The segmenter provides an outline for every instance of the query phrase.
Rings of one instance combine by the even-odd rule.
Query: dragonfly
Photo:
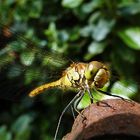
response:
[[[94,97],[92,93],[92,90],[111,96],[116,97],[123,99],[125,99],[121,97],[102,90],[101,89],[109,82],[111,73],[107,65],[101,62],[97,61],[92,61],[87,63],[81,62],[73,62],[63,70],[61,75],[58,79],[51,82],[50,81],[35,88],[30,88],[27,94],[30,98],[34,98],[35,96],[39,95],[45,91],[54,88],[58,87],[57,88],[69,90],[71,89],[76,91],[76,95],[75,96],[64,109],[60,116],[55,134],[54,139],[55,140],[57,139],[57,136],[60,124],[62,117],[67,109],[76,101],[76,104],[74,104],[74,108],[80,115],[80,113],[77,108],[78,105],[82,99],[86,91],[89,95],[91,103],[93,103],[94,99]],[[34,43],[18,34],[17,32],[16,35],[13,30],[8,29],[8,27],[4,25],[1,24],[1,29],[4,30],[6,35],[9,36],[10,34],[14,34],[18,38],[19,38],[24,41],[27,45],[32,46],[31,51],[33,51],[36,53],[33,55],[37,54],[38,57],[44,57],[44,60],[47,56],[47,62],[49,60],[48,59],[52,59],[52,54],[42,52],[34,48]],[[0,53],[1,58],[4,58],[4,60],[1,59],[1,66],[0,68],[4,68],[0,71],[4,71],[12,60],[12,65],[14,65],[12,58],[16,58],[17,61],[18,59],[18,52],[15,53],[10,47],[4,47],[6,48],[2,49],[1,54]],[[25,65],[21,68],[13,68],[12,72],[16,72],[23,73],[27,69]],[[25,63],[30,66],[31,61],[33,61],[34,56],[30,55],[29,55],[28,59],[30,60]],[[47,76],[52,75],[49,73],[49,69],[47,69]],[[62,61],[58,63],[60,63],[63,65],[65,65]],[[8,65],[4,65],[6,60]],[[3,95],[1,95],[5,97],[8,95]],[[23,48],[24,51],[27,48]],[[50,67],[50,71],[52,72],[52,70]],[[37,74],[40,76],[41,74],[42,73]],[[9,97],[9,92],[12,92],[10,91],[9,90],[8,94]],[[26,54],[30,54],[29,52]],[[37,62],[35,63],[39,63],[41,62]],[[14,75],[18,75],[17,73]]]

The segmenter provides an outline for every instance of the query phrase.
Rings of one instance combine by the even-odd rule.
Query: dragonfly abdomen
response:
[[[61,80],[57,80],[57,81],[45,84],[38,87],[31,91],[29,94],[30,97],[33,97],[41,93],[45,90],[52,88],[57,87],[61,85]]]

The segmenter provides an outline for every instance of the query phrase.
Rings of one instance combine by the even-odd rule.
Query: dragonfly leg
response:
[[[120,96],[112,94],[108,92],[97,89],[97,91],[103,94],[110,96],[119,98],[123,100],[123,101],[127,101],[133,104],[134,105],[133,101],[129,99],[126,99]]]
[[[99,104],[102,103],[103,104],[102,107],[108,107],[114,110],[116,109],[104,101],[98,101],[97,104],[98,106],[102,106]]]
[[[94,101],[94,98],[90,90],[89,89],[88,87],[87,89],[90,99],[91,105]]]
[[[81,113],[78,109],[78,107],[77,109],[78,105],[83,97],[84,96],[84,92],[81,93],[81,94],[77,99],[74,105],[74,109],[77,113],[81,115],[82,118],[84,118],[86,117],[82,114]]]
[[[122,97],[117,95],[112,94],[108,92],[97,89],[97,91],[103,94],[110,96],[119,98],[123,100],[124,100],[126,99]]]
[[[76,116],[74,112],[74,109],[72,105],[71,106],[71,111],[74,119],[75,121]]]
[[[109,107],[113,109],[114,109],[114,108],[105,102],[101,101],[100,101],[95,98],[93,98],[93,96],[89,89],[87,89],[88,92],[91,100],[93,104],[94,99],[96,101],[97,101],[97,105],[99,105],[99,102],[107,106],[104,107]],[[95,90],[96,90],[96,89],[95,88]]]
[[[104,101],[99,100],[95,98],[93,99],[97,101],[96,104],[99,105],[100,105],[100,103],[104,104],[103,108],[104,107],[109,107],[113,109],[114,111],[115,109],[113,107]],[[99,91],[95,88],[93,89],[97,92],[101,92]],[[105,93],[104,92],[104,94],[105,94]]]
[[[75,96],[64,109],[61,114],[58,121],[57,127],[55,133],[54,140],[57,140],[56,137],[57,139],[57,136],[60,125],[62,118],[67,109],[74,103],[74,101],[80,97],[81,97],[81,96],[84,92],[83,91],[79,91]]]

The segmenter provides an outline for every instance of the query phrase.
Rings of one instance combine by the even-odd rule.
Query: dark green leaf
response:
[[[130,3],[123,5],[119,8],[119,14],[124,15],[134,15],[140,13],[140,1],[135,3]]]
[[[32,121],[31,117],[27,115],[22,115],[22,116],[18,118],[15,122],[12,127],[12,130],[15,134],[15,140],[20,140],[18,139],[23,140],[28,140],[30,135],[30,130],[31,132],[29,125],[30,127],[30,122]]]
[[[12,140],[12,136],[10,132],[7,132],[7,130],[6,126],[0,126],[0,139],[3,140]]]

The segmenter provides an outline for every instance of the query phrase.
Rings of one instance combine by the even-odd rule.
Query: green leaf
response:
[[[126,15],[134,15],[140,13],[140,2],[135,2],[137,3],[130,3],[123,5],[119,8],[119,14]]]
[[[131,28],[127,28],[118,32],[119,37],[125,42],[123,43],[126,43],[128,47],[129,47],[135,50],[140,50],[140,28],[138,27],[129,27]]]
[[[59,41],[65,42],[66,41],[69,39],[69,34],[65,31],[67,30],[63,30],[58,33],[58,37]]]
[[[97,11],[98,12],[93,12],[95,13],[91,14],[88,20],[88,22],[89,24],[94,26],[94,24],[98,21],[101,16],[101,12]]]
[[[79,109],[83,109],[90,105],[91,103],[91,102],[88,92],[87,93],[86,91],[84,96],[78,105],[77,109],[78,108]],[[94,100],[93,98],[94,103],[100,101],[104,98],[104,95],[99,93],[100,92],[96,92],[94,89],[92,92],[92,93]],[[101,89],[105,90],[106,89],[108,85],[105,85],[104,88]],[[75,101],[75,103],[76,103],[76,102]]]
[[[40,0],[41,1],[36,1],[32,2],[32,6],[31,4],[32,7],[29,12],[28,15],[30,15],[30,17],[35,18],[39,17],[42,9],[42,1]]]
[[[15,78],[19,76],[20,76],[20,75],[23,71],[22,67],[18,65],[15,65],[11,66],[11,67],[8,72],[8,77],[11,78]]]
[[[88,47],[88,53],[84,56],[85,60],[89,60],[95,56],[99,54],[103,53],[103,52],[106,47],[106,43],[100,42],[92,42]]]
[[[105,43],[97,42],[93,42],[89,45],[88,50],[88,52],[94,56],[98,54],[101,54],[104,50],[106,46],[106,44]]]
[[[118,5],[121,6],[129,6],[135,3],[133,0],[126,0],[128,1],[124,0],[121,0]]]
[[[89,2],[82,5],[82,11],[85,13],[89,13],[96,9],[96,8],[100,7],[103,1],[101,0],[94,0],[93,2],[93,0]]]
[[[32,81],[40,79],[41,74],[39,70],[37,68],[35,69],[28,69],[25,74],[25,84],[30,84]]]
[[[134,64],[136,61],[136,57],[134,52],[128,48],[120,44],[117,44],[117,46],[114,46],[115,48],[113,52],[111,53],[112,67],[115,71],[118,71],[116,72],[120,74],[119,75],[128,79],[131,79],[132,78],[132,74],[134,74],[135,68],[134,69]]]
[[[70,29],[69,37],[70,42],[71,41],[75,41],[80,38],[80,30],[81,28],[77,26],[75,27],[71,30]]]
[[[136,57],[134,51],[126,47],[124,46],[126,45],[121,44],[117,43],[119,44],[115,44],[118,45],[114,48],[114,52],[110,55],[112,56],[112,60],[115,60],[115,63],[117,59],[119,63],[125,62],[124,63],[128,63],[132,64],[136,62]],[[116,56],[121,56],[119,58]],[[122,68],[124,64],[121,66]],[[117,62],[116,65],[118,65]]]
[[[12,43],[8,44],[8,46],[9,50],[19,52],[25,48],[26,48],[26,43],[22,41],[13,41]]]
[[[30,124],[32,120],[30,116],[26,115],[23,115],[19,117],[13,125],[12,128],[12,130],[15,134],[15,139],[13,140],[28,140],[29,139],[30,131]]]
[[[55,41],[56,43],[58,34],[55,23],[53,22],[52,21],[49,25],[48,29],[47,29],[44,31],[45,35],[49,37],[49,39]]]
[[[93,30],[94,26],[93,25],[90,25],[86,26],[80,29],[80,35],[84,37],[86,37],[90,36]]]
[[[130,98],[135,95],[138,91],[138,88],[134,81],[133,82],[131,81],[132,82],[128,81],[118,81],[116,82],[115,82],[111,90],[112,95],[113,94],[116,94],[122,97],[126,98]]]
[[[6,128],[7,130],[6,125],[5,127],[4,125],[0,127],[0,140],[12,140],[12,136],[10,132],[7,132]]]
[[[84,1],[82,0],[62,0],[62,4],[64,7],[73,8],[77,7]]]
[[[20,56],[20,57],[22,64],[27,65],[25,66],[30,66],[34,60],[35,59],[35,55],[34,52],[30,51],[32,52],[23,52]]]
[[[82,99],[78,105],[77,107],[78,109],[82,109],[85,108],[91,104],[90,101],[89,94],[86,92]],[[75,102],[76,104],[76,101]]]
[[[96,26],[95,24],[95,27],[94,27],[92,35],[93,39],[95,39],[97,41],[101,41],[106,38],[106,37],[111,30],[115,23],[115,20],[109,20],[101,18],[98,22]]]

